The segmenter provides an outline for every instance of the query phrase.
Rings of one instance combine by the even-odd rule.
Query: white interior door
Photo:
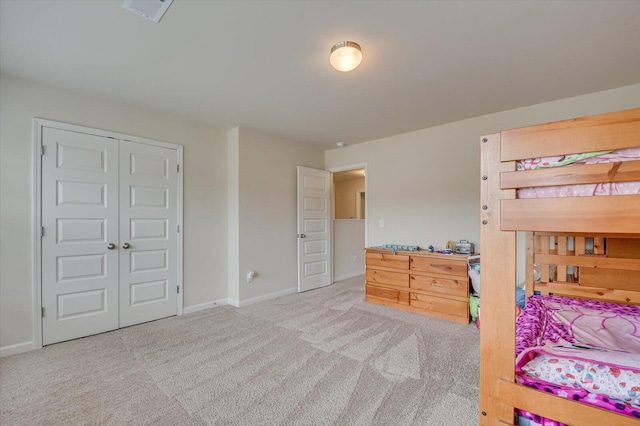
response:
[[[42,161],[42,270],[43,344],[50,344],[118,328],[118,141],[109,138],[44,127],[42,133],[42,143],[44,150]]]
[[[120,264],[120,328],[177,314],[177,232],[177,213],[178,209],[177,186],[177,150],[126,141],[120,141]]]
[[[330,204],[331,196],[331,172],[298,166],[297,171],[297,206],[298,242],[298,291],[301,292],[329,285],[332,283],[331,226],[331,208]]]

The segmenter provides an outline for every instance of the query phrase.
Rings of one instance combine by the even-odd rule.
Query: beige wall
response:
[[[447,240],[468,239],[479,244],[479,136],[504,129],[640,106],[640,84],[632,86],[493,114],[325,152],[291,141],[287,141],[244,128],[226,132],[168,115],[78,94],[3,75],[0,83],[0,348],[31,342],[33,331],[32,261],[33,116],[184,145],[184,244],[184,284],[185,308],[226,298],[250,301],[294,290],[297,282],[296,227],[296,165],[327,169],[367,163],[369,245],[388,243],[444,246]],[[246,285],[246,273],[255,269],[259,274],[253,283]],[[379,228],[379,219],[385,220],[385,228]]]
[[[355,195],[357,191],[365,191],[365,178],[360,178],[358,179],[353,179],[334,182],[335,200],[335,219],[356,219],[356,200]]]
[[[237,283],[238,288],[230,291],[230,303],[243,305],[276,295],[294,291],[297,286],[297,213],[296,166],[300,166],[322,169],[324,158],[322,150],[246,128],[239,128],[237,137],[238,151],[236,164],[229,164],[229,170],[238,169],[238,208],[229,206],[230,214],[237,211],[237,218],[230,218],[230,223],[238,222],[238,262],[230,260],[229,283]],[[259,273],[252,283],[246,283],[246,275],[251,269]],[[236,143],[232,130],[229,141],[232,145]],[[230,202],[235,202],[232,196],[230,187]],[[232,297],[238,293],[237,301]]]
[[[333,257],[333,272],[335,281],[349,278],[365,274],[365,255],[364,251],[365,243],[365,220],[343,219],[338,219],[333,221],[333,246],[334,250]]]
[[[438,248],[443,248],[448,240],[469,239],[477,245],[479,241],[480,168],[479,145],[480,136],[506,129],[631,108],[640,107],[640,84],[617,89],[501,112],[346,147],[325,151],[325,165],[327,169],[367,162],[368,187],[366,196],[368,200],[369,245],[377,245],[386,243],[428,245],[432,244]],[[384,220],[384,228],[379,227],[379,220]]]
[[[2,75],[0,79],[0,235],[0,348],[33,341],[33,298],[32,294],[33,274],[32,200],[33,182],[33,141],[32,136],[33,118],[37,117],[164,141],[184,145],[184,291],[185,308],[227,297],[227,207],[226,133],[206,126],[191,123],[175,116],[157,113],[38,84],[24,80]]]

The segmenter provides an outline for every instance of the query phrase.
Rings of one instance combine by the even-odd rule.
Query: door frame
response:
[[[356,215],[355,219],[362,219],[359,217],[363,214],[361,206],[361,198],[364,198],[365,204],[366,202],[366,191],[356,191],[355,193],[356,211]],[[365,218],[363,219],[366,219],[366,206],[364,209],[364,214]],[[365,181],[366,179],[366,174],[365,176]]]
[[[39,349],[43,347],[42,318],[42,270],[41,266],[42,256],[41,230],[42,226],[42,207],[41,203],[42,187],[42,129],[46,127],[82,133],[155,146],[176,150],[179,170],[177,177],[177,195],[178,199],[177,222],[179,229],[177,240],[177,284],[180,289],[177,299],[177,315],[181,316],[183,312],[184,289],[183,284],[183,237],[184,233],[183,218],[183,145],[165,142],[109,131],[87,127],[35,117],[33,121],[33,180],[32,184],[33,192],[32,212],[33,270],[32,292],[33,298],[33,335],[34,349]]]
[[[364,179],[365,179],[365,202],[365,247],[369,247],[369,201],[368,190],[369,192],[368,183],[369,174],[368,169],[368,162],[358,163],[349,165],[332,167],[327,169],[326,170],[332,173],[360,169],[364,169],[365,173]],[[334,263],[335,249],[334,245],[335,239],[333,234],[334,230],[332,226],[332,231],[330,236],[332,247],[332,264]],[[332,206],[331,221],[335,220],[335,201],[332,199]],[[332,175],[331,182],[331,188],[332,198],[335,196],[335,191],[333,177]],[[334,271],[332,268],[332,284],[334,281]]]

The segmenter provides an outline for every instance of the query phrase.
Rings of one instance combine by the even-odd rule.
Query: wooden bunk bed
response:
[[[640,161],[572,166],[524,171],[516,171],[518,160],[605,150],[616,150],[640,146],[640,108],[504,131],[481,137],[481,244],[482,262],[480,411],[479,420],[480,425],[514,424],[514,409],[526,410],[546,418],[571,425],[639,425],[639,420],[518,384],[515,377],[516,329],[517,231],[524,231],[527,297],[534,292],[636,305],[640,305],[640,195],[622,195],[555,198],[521,199],[516,194],[520,188],[591,183],[640,181]],[[539,282],[533,280],[534,264],[540,265]]]

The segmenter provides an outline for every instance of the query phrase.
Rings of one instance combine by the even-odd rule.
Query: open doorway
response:
[[[365,268],[364,249],[366,245],[366,172],[364,166],[348,170],[334,171],[333,176],[333,252],[334,282],[364,274]]]

